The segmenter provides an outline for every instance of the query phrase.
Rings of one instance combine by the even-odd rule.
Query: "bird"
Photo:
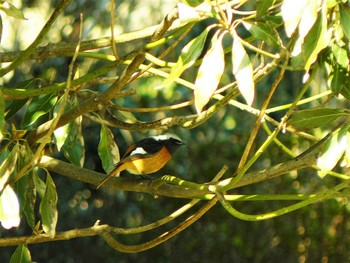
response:
[[[132,174],[139,175],[146,175],[154,173],[158,171],[166,165],[170,160],[172,156],[179,147],[185,144],[177,135],[168,133],[166,134],[149,137],[143,139],[130,146],[126,151],[124,155],[111,172],[97,185],[96,189],[100,188],[107,180],[125,170]]]

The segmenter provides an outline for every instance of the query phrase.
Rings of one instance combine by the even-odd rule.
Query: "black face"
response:
[[[157,140],[151,137],[150,138],[146,138],[140,141],[136,144],[136,147],[142,147],[147,153],[152,154],[153,154],[161,150],[162,147],[165,146],[171,154],[175,152],[179,146],[183,145],[184,143],[177,139],[170,137],[169,139],[161,140]]]
[[[168,150],[171,154],[175,152],[178,148],[180,146],[185,144],[181,141],[177,139],[171,137],[168,139],[163,141],[165,146],[166,146]]]

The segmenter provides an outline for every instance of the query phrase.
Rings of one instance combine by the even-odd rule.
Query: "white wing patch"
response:
[[[131,155],[140,154],[147,154],[147,153],[142,147],[138,147],[130,153],[130,157]]]

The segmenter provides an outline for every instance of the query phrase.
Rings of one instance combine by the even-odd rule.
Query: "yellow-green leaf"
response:
[[[291,118],[288,120],[287,125],[299,130],[305,130],[317,128],[324,126],[331,123],[335,120],[340,117],[350,115],[346,111],[342,110],[326,108],[321,108],[317,109],[302,110],[297,112],[293,114]]]
[[[258,19],[259,19],[267,14],[269,8],[274,4],[275,0],[257,0],[257,8],[256,6],[257,11],[257,15],[256,15]]]
[[[318,171],[318,175],[322,178],[329,172],[333,169],[343,155],[346,149],[350,145],[347,145],[347,138],[346,134],[339,132],[339,133],[332,135],[326,142],[325,146],[323,147],[321,155],[318,157],[317,161],[317,165],[320,169],[320,171]]]
[[[30,252],[27,246],[25,245],[19,245],[16,249],[12,256],[11,255],[10,263],[30,263],[32,262]]]
[[[102,124],[101,126],[100,137],[100,141],[98,147],[98,154],[102,162],[102,165],[105,171],[108,173],[114,168],[116,163],[120,160],[120,156],[118,147],[116,143],[115,142],[113,134],[109,128],[106,125]]]
[[[51,238],[54,238],[56,233],[56,228],[58,217],[57,204],[58,198],[55,184],[51,177],[49,173],[47,173],[46,184],[46,188],[45,193],[42,200],[41,201],[39,209],[41,216],[42,221],[42,225],[44,232],[48,234]]]
[[[266,24],[259,22],[249,23],[251,22],[242,22],[246,29],[257,39],[265,41],[267,44],[275,46],[281,46],[281,41],[277,32],[273,27],[269,26]]]
[[[7,156],[5,158],[2,162],[0,166],[0,191],[2,191],[4,187],[10,176],[13,172],[16,167],[17,160],[19,151],[19,147],[18,144],[19,143],[15,144],[11,151],[11,153]]]
[[[224,71],[225,64],[224,57],[224,52],[223,48],[222,43],[223,34],[218,37],[218,32],[213,38],[211,47],[205,55],[202,63],[199,69],[195,83],[194,98],[195,102],[195,106],[198,113],[201,113],[203,108],[209,101],[213,94],[217,88],[221,78]]]
[[[69,131],[68,136],[65,141],[61,149],[62,149],[63,152],[66,158],[73,164],[77,166],[82,167],[84,163],[85,157],[85,145],[84,138],[82,132],[82,116],[78,117],[74,120],[74,121],[69,124]]]
[[[14,6],[14,5],[7,1],[1,1],[0,4],[0,10],[4,11],[7,15],[18,19],[25,19],[25,18],[22,11]]]
[[[252,105],[254,99],[255,93],[255,86],[253,76],[253,68],[248,55],[245,50],[242,44],[239,36],[235,33],[232,46],[232,57],[233,73],[236,79],[238,84],[238,88],[248,105]]]
[[[164,82],[164,86],[172,82],[181,75],[183,71],[192,66],[201,54],[210,28],[208,27],[198,36],[190,41],[187,45],[183,48],[178,60],[172,69],[169,76],[168,77]]]
[[[348,39],[349,41],[350,39],[350,6],[345,4],[340,4],[339,7],[340,15],[340,19],[341,25],[343,29],[344,33]]]

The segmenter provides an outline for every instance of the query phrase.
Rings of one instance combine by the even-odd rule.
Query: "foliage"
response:
[[[293,212],[298,221],[291,219],[296,230],[309,224],[297,214],[338,199],[341,204],[326,206],[338,212],[340,205],[347,206],[350,158],[349,105],[350,94],[349,43],[350,7],[348,1],[302,1],[280,0],[258,1],[181,1],[159,24],[128,33],[115,34],[115,15],[123,6],[110,3],[109,19],[104,32],[110,36],[87,40],[85,27],[91,19],[82,14],[72,27],[72,41],[65,42],[63,34],[57,44],[49,37],[60,32],[55,23],[68,26],[60,14],[69,15],[70,0],[61,0],[35,39],[23,50],[1,50],[0,117],[0,220],[6,237],[0,239],[1,246],[18,246],[10,262],[31,262],[30,244],[92,236],[99,236],[113,249],[127,253],[146,251],[169,240],[206,215],[221,208],[213,218],[215,233],[230,233],[229,224],[219,221],[223,218],[248,221],[245,226],[254,230],[260,221],[267,220],[267,225],[278,221],[280,231],[284,225],[280,216]],[[163,177],[140,178],[127,175],[113,178],[105,185],[106,191],[94,189],[119,159],[119,149],[148,134],[157,134],[171,129],[187,141],[187,154],[179,152]],[[64,214],[72,214],[78,202],[82,211],[89,209],[87,198],[96,193],[95,210],[83,216],[85,222],[71,222],[63,232],[58,226]],[[111,199],[129,204],[120,208],[128,219],[123,222],[123,216],[102,223],[89,221],[96,217],[97,207],[115,208]],[[239,248],[247,247],[245,259],[258,261],[267,257],[262,251],[256,251],[243,241],[244,229],[241,233],[229,241]],[[0,1],[1,16],[16,21],[28,19],[24,12],[7,1]],[[141,199],[147,209],[143,214],[133,211]],[[145,232],[151,230],[160,236],[145,242]],[[76,195],[66,205],[63,197],[75,191]],[[153,196],[165,198],[170,202],[156,204]],[[219,254],[228,254],[231,259],[240,257],[217,248]],[[190,235],[186,240],[188,247],[196,241]],[[134,236],[124,243],[121,234]],[[308,179],[297,177],[302,173],[309,174]],[[15,227],[20,230],[16,236],[10,229]],[[116,223],[125,224],[124,228],[114,227]],[[204,231],[211,240],[211,229]],[[322,223],[314,222],[309,229]],[[166,175],[171,170],[176,176]],[[185,205],[178,200],[189,200]],[[139,245],[127,245],[133,241]],[[308,257],[306,252],[299,257]]]

